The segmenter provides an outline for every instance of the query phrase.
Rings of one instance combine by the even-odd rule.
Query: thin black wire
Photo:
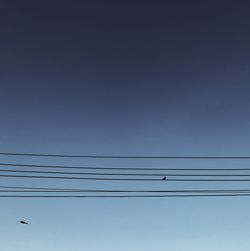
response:
[[[52,154],[32,153],[24,153],[4,152],[0,152],[0,155],[7,156],[17,156],[38,157],[48,157],[69,158],[88,158],[115,159],[250,159],[250,156],[134,156],[106,155],[77,155],[57,154]]]
[[[101,190],[75,189],[61,189],[57,190],[55,189],[49,190],[43,189],[45,190],[37,189],[28,189],[20,190],[12,189],[10,190],[0,190],[0,193],[171,193],[182,193],[197,194],[195,193],[201,194],[226,193],[234,193],[232,194],[241,193],[250,193],[250,190],[238,189],[240,190]]]
[[[249,197],[250,193],[248,194],[242,193],[244,194],[201,194],[195,195],[197,194],[191,195],[184,194],[178,195],[0,195],[0,198],[179,198],[206,197]]]
[[[250,168],[140,168],[134,167],[136,168],[122,167],[117,168],[115,167],[97,167],[91,166],[93,167],[83,166],[75,166],[55,165],[45,165],[27,164],[7,163],[0,163],[0,166],[20,167],[29,167],[48,168],[68,169],[75,169],[92,170],[90,169],[97,170],[122,170],[141,171],[250,171]]]
[[[46,187],[16,186],[0,186],[0,188],[9,189],[15,189],[36,190],[41,190],[45,192],[48,191],[68,191],[95,192],[115,192],[122,193],[124,192],[128,193],[132,192],[134,193],[149,192],[155,193],[153,192],[162,193],[204,193],[214,193],[212,192],[219,193],[224,193],[228,192],[232,193],[237,192],[249,192],[250,194],[250,189],[198,189],[200,190],[195,189],[175,190],[169,190],[171,189],[165,190],[122,190],[92,189],[72,188],[64,188],[50,187]],[[17,190],[12,190],[13,192]],[[40,192],[42,192],[41,191],[37,191]]]
[[[74,177],[56,176],[42,176],[28,175],[30,176],[24,175],[2,175],[1,173],[0,177],[15,178],[29,178],[52,179],[57,179],[80,180],[91,180],[108,181],[162,181],[162,179],[156,179],[150,178],[146,179],[142,178],[110,178],[94,177],[96,178],[88,177]]]
[[[81,190],[81,188],[60,188],[44,187],[35,187],[31,186],[33,187],[27,186],[29,187],[25,186],[0,186],[0,188],[11,189],[24,189],[31,190],[29,189],[44,190],[63,190],[61,191],[70,190]]]
[[[249,182],[250,180],[250,179],[174,179],[170,178],[172,179],[167,179],[166,181],[183,182]]]
[[[190,177],[194,176],[199,177],[205,176],[203,177],[235,177],[233,176],[240,177],[250,177],[250,174],[188,174],[168,173],[161,174],[151,173],[106,173],[94,172],[96,173],[88,172],[71,172],[51,171],[42,171],[24,170],[20,170],[4,169],[0,169],[0,172],[22,173],[30,173],[49,174],[54,174],[73,175],[80,175],[99,176],[156,176],[160,177],[169,176],[175,176]]]
[[[172,182],[170,181],[177,182],[249,182],[250,180],[250,179],[174,179],[172,178],[164,180],[163,179],[143,178],[112,178],[94,177],[96,178],[88,177],[75,177],[55,176],[42,176],[28,175],[30,176],[22,175],[0,175],[0,177],[13,178],[22,178],[49,179],[78,180],[93,180],[98,181],[96,180],[103,181],[143,181],[162,182],[168,182],[166,181]]]

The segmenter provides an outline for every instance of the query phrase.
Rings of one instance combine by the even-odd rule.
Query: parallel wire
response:
[[[76,166],[56,165],[44,165],[28,164],[8,163],[0,163],[0,166],[21,167],[27,167],[48,168],[69,169],[75,169],[92,170],[90,169],[97,170],[122,170],[141,171],[250,171],[250,168],[148,168],[128,167],[105,167],[85,166]]]
[[[36,190],[43,190],[48,191],[46,190],[69,191],[73,191],[92,192],[137,192],[165,192],[163,193],[171,192],[169,193],[176,192],[191,192],[193,193],[206,192],[210,193],[215,192],[221,192],[219,193],[226,192],[250,192],[250,189],[193,189],[177,190],[175,189],[159,190],[118,190],[96,189],[92,189],[72,188],[65,188],[51,187],[47,187],[21,186],[0,186],[0,188],[9,189],[17,189]]]
[[[248,194],[242,193],[244,194],[199,194],[189,195],[185,194],[177,195],[0,195],[0,198],[183,198],[208,197],[249,197],[250,193]]]
[[[58,154],[53,154],[33,153],[24,153],[4,152],[0,152],[0,155],[7,156],[16,156],[37,157],[48,157],[69,158],[90,158],[111,159],[250,159],[250,156],[131,156],[111,155],[78,155]]]
[[[166,180],[153,178],[113,178],[93,177],[75,177],[55,176],[49,176],[23,175],[5,175],[1,174],[0,177],[13,178],[23,178],[42,179],[49,179],[78,180],[92,180],[98,181],[96,180],[103,181],[139,181],[164,182],[170,181],[177,182],[249,182],[250,180],[250,179],[181,179],[167,178]]]
[[[143,178],[113,178],[93,177],[74,177],[56,176],[44,176],[28,175],[30,176],[24,175],[7,175],[1,174],[0,177],[13,178],[33,178],[38,179],[36,178],[45,179],[64,179],[71,180],[90,180],[109,181],[162,181],[162,179],[158,179],[148,178],[147,179]]]
[[[184,190],[113,190],[83,189],[30,187],[6,186],[0,186],[3,190],[0,189],[0,198],[173,198],[212,197],[250,197],[250,189],[208,189],[198,190],[194,189]],[[45,174],[52,174],[67,175],[69,176],[25,175],[20,175],[0,174],[0,177],[11,178],[49,179],[78,180],[101,181],[133,181],[184,182],[250,182],[250,179],[220,179],[209,178],[204,179],[196,178],[168,178],[173,176],[180,177],[249,177],[250,174],[202,174],[193,173],[189,174],[185,173],[119,173],[93,172],[73,172],[51,171],[2,169],[0,172]],[[53,154],[29,153],[15,153],[1,152],[0,155],[5,156],[41,157],[72,158],[84,158],[107,159],[201,159],[242,160],[250,159],[250,156],[126,156],[104,155],[75,155]],[[71,166],[61,165],[45,165],[29,164],[7,163],[0,163],[0,166],[17,167],[57,168],[68,169],[101,170],[111,170],[150,171],[250,171],[250,168],[162,168],[116,167]],[[166,180],[155,178],[126,178],[94,177],[79,177],[80,175],[103,176],[158,176],[165,177]],[[46,193],[63,193],[62,195],[46,195]],[[77,193],[78,195],[71,194],[66,196],[64,193]],[[110,193],[118,193],[117,195],[110,195]],[[97,195],[90,195],[89,193],[96,193]],[[104,196],[97,193],[106,193]],[[10,193],[8,196],[2,193]],[[79,193],[85,193],[85,195],[79,195]],[[29,193],[40,193],[35,195]],[[78,175],[74,177],[68,175]],[[135,196],[130,194],[135,192]],[[20,194],[21,193],[26,193],[26,195]],[[120,193],[126,193],[122,195]]]
[[[179,173],[181,174],[175,173],[166,173],[162,174],[156,173],[107,173],[93,172],[95,173],[89,172],[71,172],[51,171],[42,171],[24,170],[20,170],[4,169],[0,169],[0,172],[22,173],[30,173],[49,174],[54,174],[73,175],[80,175],[99,176],[162,176],[160,177],[169,176],[177,176],[190,177],[195,176],[200,177],[204,176],[205,177],[235,177],[233,176],[240,177],[250,177],[250,174],[185,174]]]
[[[54,189],[50,190],[46,189],[27,189],[23,188],[23,190],[10,189],[6,190],[1,190],[0,188],[0,193],[165,193],[169,194],[174,193],[182,193],[197,194],[195,193],[202,194],[209,194],[220,193],[218,194],[225,193],[234,193],[232,194],[241,193],[250,193],[250,189],[226,190],[174,190],[101,190],[81,189]]]

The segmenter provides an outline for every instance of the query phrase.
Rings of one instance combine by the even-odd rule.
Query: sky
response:
[[[235,1],[212,0],[208,1],[183,0],[149,1],[103,1],[99,0],[85,1],[21,1],[1,0],[0,8],[0,152],[12,152],[66,154],[139,155],[195,155],[248,155],[250,145],[249,120],[250,91],[249,2],[241,0]],[[187,251],[218,251],[249,250],[249,233],[250,225],[247,219],[250,203],[248,198],[97,199],[1,199],[0,216],[0,247],[6,251],[66,251],[70,250],[107,251],[125,250],[148,251],[156,250]],[[80,165],[156,167],[248,167],[249,161],[139,160],[95,160],[83,159],[71,160],[44,158],[1,157],[1,162]],[[248,188],[248,184],[189,184],[182,183],[160,184],[109,182],[70,182],[1,178],[0,185],[32,185],[98,188],[164,189],[169,188]],[[27,219],[31,225],[25,226],[17,224],[20,219]]]

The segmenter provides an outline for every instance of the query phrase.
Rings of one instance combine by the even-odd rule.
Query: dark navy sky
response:
[[[81,154],[146,155],[212,155],[249,154],[250,140],[249,128],[250,82],[250,27],[249,2],[241,0],[181,1],[93,1],[19,1],[1,0],[0,8],[0,151]],[[222,251],[236,250],[238,241],[242,244],[242,251],[248,250],[249,244],[244,237],[250,227],[243,216],[250,210],[250,203],[245,199],[228,199],[179,200],[165,201],[155,200],[155,204],[147,200],[118,202],[110,200],[107,204],[101,201],[92,201],[87,205],[82,201],[72,203],[40,201],[23,204],[19,201],[6,200],[1,215],[8,215],[1,220],[6,224],[7,237],[3,243],[5,251],[17,250],[16,243],[21,243],[20,251],[42,250],[65,251],[73,247],[75,251],[82,250],[82,236],[78,233],[84,233],[88,241],[84,243],[90,251],[109,250],[132,250],[145,251],[162,249],[167,234],[169,248],[173,251],[209,250]],[[22,217],[25,213],[41,226],[39,231],[34,224],[29,232],[21,233],[12,217]],[[105,162],[99,161],[88,164],[110,165],[165,166],[167,162]],[[234,166],[236,162],[176,163],[170,163],[180,167],[193,166]],[[60,216],[70,225],[68,229],[55,219]],[[14,232],[19,238],[13,246],[8,245]],[[27,160],[1,158],[1,161],[19,162]],[[45,218],[50,220],[50,232],[46,231]],[[84,207],[87,218],[78,219]],[[168,223],[169,229],[162,221],[163,215]],[[12,184],[25,185],[20,181],[12,181]],[[102,242],[96,244],[96,233]],[[6,185],[11,183],[7,179],[2,181]],[[83,160],[74,164],[87,164]],[[248,166],[248,162],[236,164]],[[54,239],[49,235],[56,232]],[[43,163],[52,163],[48,159]],[[179,238],[185,243],[181,245]]]
[[[20,147],[11,143],[12,138],[26,140],[47,140],[71,139],[81,142],[87,137],[96,138],[106,141],[118,139],[121,145],[122,140],[133,139],[144,140],[149,136],[148,145],[152,139],[165,142],[169,136],[173,144],[179,143],[191,134],[195,137],[208,137],[213,140],[218,139],[218,135],[238,134],[239,126],[243,130],[249,127],[248,111],[249,97],[249,5],[247,1],[197,1],[110,1],[1,1],[1,41],[0,45],[1,55],[1,90],[0,94],[3,141],[9,151]],[[146,151],[158,153],[159,149],[154,150],[149,147]],[[102,146],[97,152],[104,152],[107,148]],[[27,150],[34,150],[32,141],[31,146],[27,145]],[[107,151],[115,154],[116,148]],[[132,154],[141,151],[133,148]],[[90,147],[90,152],[97,150]]]
[[[88,135],[105,139],[118,138],[150,137],[163,139],[164,135],[171,134],[174,142],[184,138],[187,131],[203,137],[226,133],[232,125],[235,134],[239,125],[243,129],[249,126],[248,112],[249,96],[249,22],[248,1],[208,1],[204,3],[200,1],[117,1],[32,1],[1,1],[1,91],[0,95],[2,124],[5,137],[19,136],[28,140],[43,134],[42,139],[53,136],[58,138],[67,137],[82,140]],[[16,147],[10,144],[9,150]],[[104,152],[103,148],[97,151]]]

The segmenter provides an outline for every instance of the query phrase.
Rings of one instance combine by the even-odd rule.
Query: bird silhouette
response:
[[[167,179],[167,177],[165,176],[161,179],[164,181],[168,180]]]
[[[20,221],[21,224],[28,224],[28,222],[24,221]]]

